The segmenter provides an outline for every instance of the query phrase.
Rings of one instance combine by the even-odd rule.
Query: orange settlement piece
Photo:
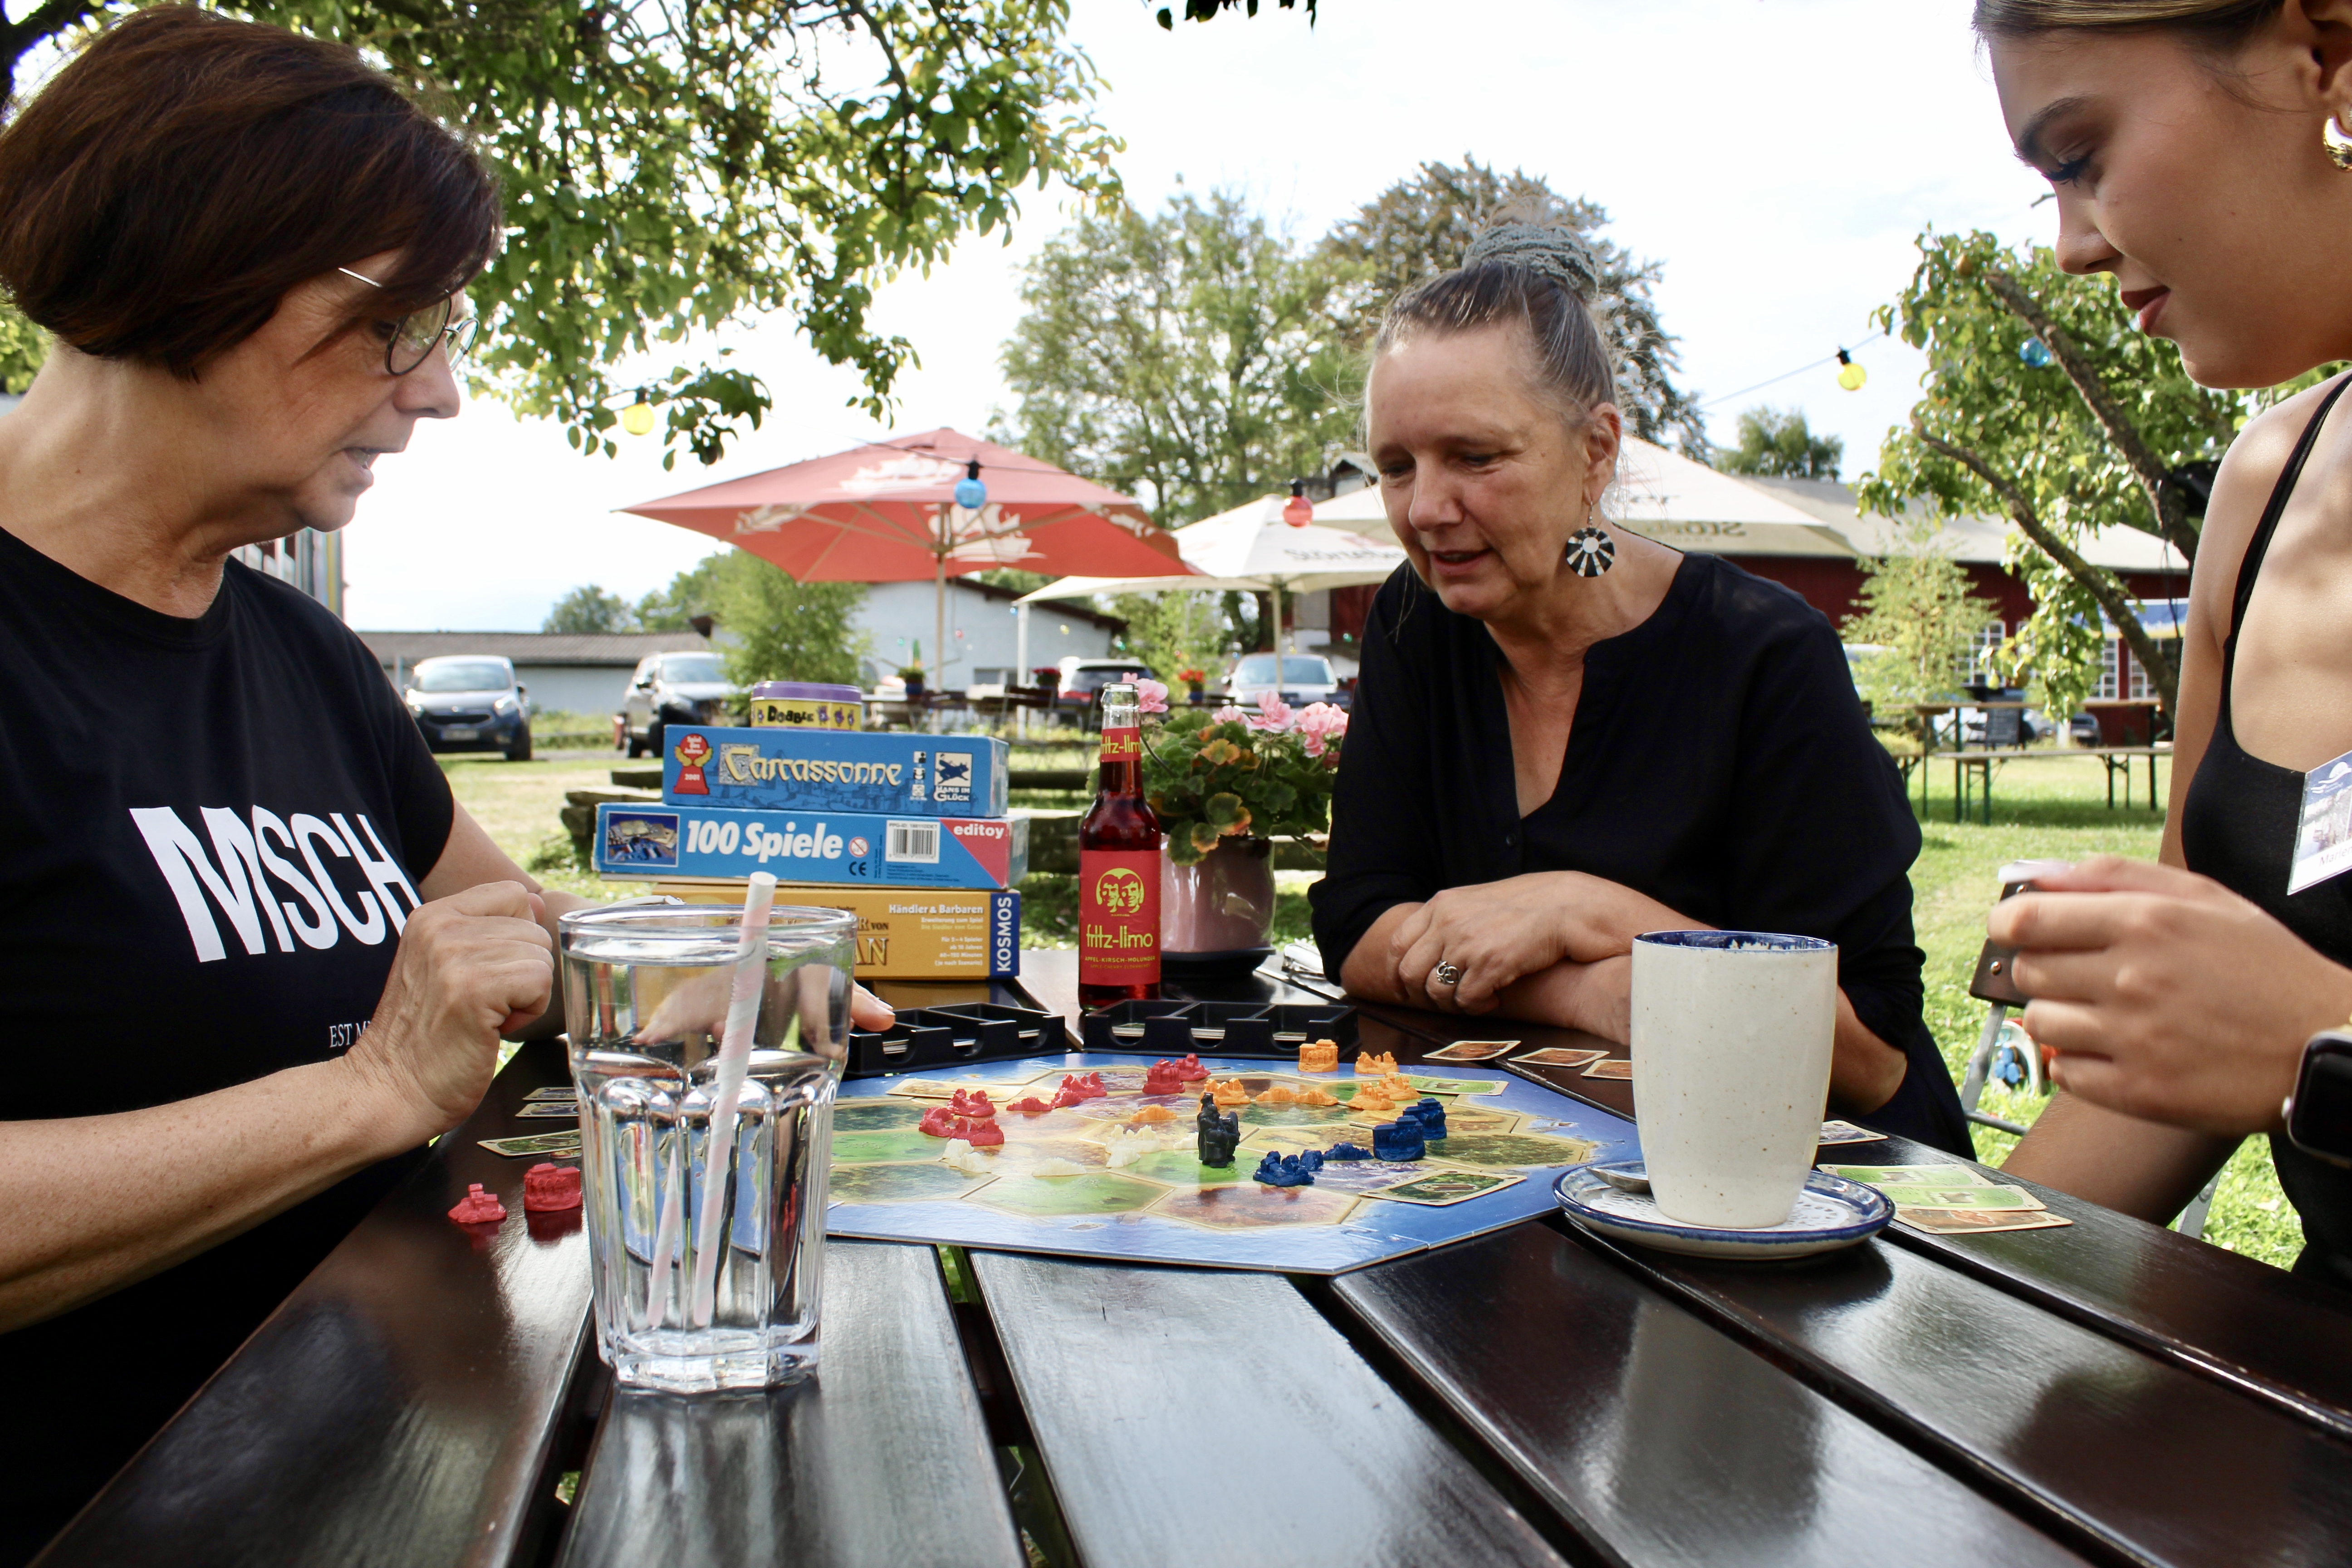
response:
[[[1177,1120],[1177,1112],[1166,1106],[1148,1105],[1138,1110],[1129,1120],[1129,1125],[1167,1122]]]
[[[1383,1077],[1396,1072],[1396,1062],[1392,1053],[1379,1054],[1365,1053],[1359,1056],[1353,1066],[1357,1077]]]
[[[1209,1088],[1215,1104],[1220,1107],[1239,1107],[1249,1103],[1250,1097],[1239,1079],[1218,1081],[1212,1079]]]

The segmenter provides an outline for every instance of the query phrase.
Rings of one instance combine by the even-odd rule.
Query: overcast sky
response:
[[[1176,186],[1236,188],[1298,237],[1312,238],[1427,159],[1522,167],[1609,210],[1612,238],[1664,267],[1657,295],[1665,328],[1681,338],[1681,383],[1708,401],[1712,435],[1727,442],[1740,410],[1761,402],[1802,408],[1814,427],[1843,437],[1848,478],[1865,468],[1916,393],[1919,357],[1887,339],[1856,349],[1871,377],[1862,393],[1840,391],[1832,366],[1746,390],[1868,337],[1870,313],[1905,284],[1920,228],[1984,227],[2011,240],[2048,238],[2054,218],[2030,205],[2047,186],[2016,163],[2002,134],[1988,72],[1966,26],[1969,0],[1325,0],[1319,23],[1272,8],[1162,33],[1145,0],[1076,0],[1074,35],[1109,81],[1099,113],[1129,144],[1118,166],[1138,207],[1154,210]],[[364,629],[530,629],[572,586],[591,581],[635,599],[714,548],[703,536],[612,512],[619,505],[844,448],[877,430],[845,405],[854,378],[820,362],[781,320],[735,335],[740,359],[767,377],[777,405],[767,423],[713,469],[662,473],[656,437],[626,445],[617,461],[572,454],[556,426],[518,421],[494,402],[472,403],[457,420],[422,426],[407,453],[385,458],[348,535],[349,619]],[[902,380],[897,429],[980,428],[1008,402],[996,356],[1017,306],[1019,264],[1066,221],[1059,195],[1031,190],[1011,243],[972,239],[945,266],[882,290],[875,322],[912,339],[925,363]]]

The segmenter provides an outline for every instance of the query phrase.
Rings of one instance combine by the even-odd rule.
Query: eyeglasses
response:
[[[425,309],[400,317],[393,325],[392,336],[385,348],[385,366],[390,374],[403,377],[418,368],[437,346],[446,343],[446,359],[454,366],[470,348],[480,322],[476,315],[455,316],[456,300],[454,294]],[[337,267],[338,272],[379,289],[386,286],[347,268]]]

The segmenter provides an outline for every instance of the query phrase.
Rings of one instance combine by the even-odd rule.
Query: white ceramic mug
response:
[[[1762,1229],[1787,1220],[1816,1153],[1831,1068],[1837,995],[1837,947],[1820,939],[1758,932],[1699,931],[1644,933],[1633,942],[1631,1007],[1633,1082],[1641,1142],[1654,1200],[1664,1216],[1691,1226]]]

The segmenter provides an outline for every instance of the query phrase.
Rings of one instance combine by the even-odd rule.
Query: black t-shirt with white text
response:
[[[446,778],[366,647],[329,612],[288,585],[231,562],[213,605],[194,620],[165,616],[110,592],[0,531],[0,1033],[15,1060],[0,1082],[0,1121],[93,1116],[174,1102],[341,1054],[375,1011],[406,916],[446,845],[455,810]],[[418,1156],[375,1166],[211,1251],[48,1321],[0,1336],[0,1565],[35,1552],[202,1383]]]

